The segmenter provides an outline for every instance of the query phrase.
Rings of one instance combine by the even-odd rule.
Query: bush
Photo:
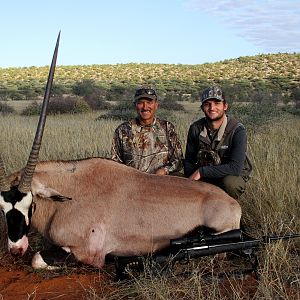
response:
[[[0,103],[0,113],[4,115],[7,114],[13,113],[16,111],[13,108],[6,103]]]
[[[57,83],[53,83],[51,90],[51,95],[54,96],[63,96],[61,95],[65,94],[69,93],[69,91],[65,85]]]
[[[163,100],[159,101],[159,108],[170,110],[177,111],[184,111],[184,109],[183,105],[175,101],[168,97]]]
[[[22,115],[26,116],[39,115],[41,111],[41,107],[42,105],[36,101],[34,101],[22,111],[21,114]]]
[[[112,108],[112,105],[108,102],[102,99],[99,95],[95,94],[90,94],[92,95],[85,96],[84,99],[89,106],[92,110],[107,110]]]
[[[88,103],[82,99],[77,99],[75,102],[75,106],[73,112],[74,113],[83,113],[91,111],[91,109]]]
[[[275,104],[269,103],[252,103],[247,105],[234,105],[230,110],[230,114],[237,118],[239,120],[247,127],[254,129],[271,121],[283,115],[283,110]]]
[[[51,98],[48,106],[47,113],[50,115],[62,114],[66,114],[70,113],[70,114],[87,112],[91,110],[89,106],[85,101],[80,98],[76,97],[72,97],[68,96],[70,97],[60,98]],[[36,101],[34,101],[27,107],[21,112],[21,115],[27,115],[25,116],[35,115],[39,115],[41,111],[42,104],[40,104]]]
[[[82,96],[86,96],[91,95],[95,93],[99,92],[99,88],[94,80],[90,79],[84,79],[81,81],[77,81],[72,87],[72,91],[75,95]]]
[[[298,116],[300,117],[300,109],[296,107],[292,107],[286,106],[282,108],[283,111],[293,115]]]
[[[69,96],[64,98],[62,97],[57,97],[50,99],[48,110],[48,113],[51,114],[59,114],[72,113],[75,107],[77,97],[73,97]]]
[[[52,114],[54,115],[56,114],[79,113],[91,111],[89,106],[85,101],[78,97],[73,97],[69,96],[64,98],[60,97],[50,99],[48,110],[48,114]]]
[[[106,98],[107,101],[125,101],[123,102],[129,101],[129,103],[132,98],[133,100],[134,91],[134,87],[128,85],[123,83],[112,83],[109,90],[107,93]]]
[[[130,101],[121,101],[116,104],[118,105],[113,106],[111,110],[107,113],[106,114],[99,117],[96,119],[105,119],[124,120],[128,120],[134,118],[136,115],[135,109],[133,103]]]

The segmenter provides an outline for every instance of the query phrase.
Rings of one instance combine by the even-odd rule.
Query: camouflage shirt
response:
[[[151,126],[142,126],[137,118],[124,123],[117,127],[115,131],[111,151],[113,161],[114,160],[148,173],[154,173],[159,169],[164,167],[167,173],[178,172],[182,169],[182,148],[173,124],[167,121],[156,118]]]

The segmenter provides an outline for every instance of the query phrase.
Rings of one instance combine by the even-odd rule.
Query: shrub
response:
[[[106,98],[107,101],[128,101],[132,99],[133,99],[134,91],[134,87],[130,86],[129,86],[125,83],[112,83],[109,90],[107,93]]]
[[[73,97],[69,96],[64,98],[62,97],[57,97],[50,99],[48,110],[48,113],[51,114],[59,114],[72,113],[75,107],[75,105],[77,97]]]
[[[80,98],[76,97],[72,97],[68,96],[70,97],[60,98],[52,98],[49,103],[47,113],[50,114],[54,115],[59,114],[66,114],[70,113],[70,114],[87,112],[91,110],[89,105],[83,100]],[[25,116],[34,115],[39,115],[41,111],[41,108],[42,104],[41,104],[36,101],[34,101],[27,107],[21,112],[21,115],[27,115]]]
[[[77,99],[75,102],[75,106],[73,112],[74,113],[83,113],[91,111],[91,109],[88,103],[82,99]]]
[[[112,108],[112,105],[108,102],[102,99],[103,98],[96,94],[90,94],[92,95],[85,96],[84,99],[89,106],[92,110],[107,110]]]
[[[234,105],[230,110],[230,114],[234,116],[238,119],[247,127],[254,129],[271,121],[283,115],[282,109],[273,103],[251,103],[247,105]]]
[[[298,116],[300,117],[300,109],[296,107],[292,107],[286,106],[282,108],[283,111],[293,115]]]
[[[75,113],[79,113],[91,111],[89,106],[85,101],[78,97],[73,97],[69,96],[64,98],[63,97],[59,97],[50,99],[48,110],[48,114],[60,114]]]
[[[108,113],[97,118],[98,119],[105,119],[124,120],[128,120],[133,118],[137,115],[136,114],[133,103],[130,101],[120,101],[114,106],[112,108]]]
[[[25,100],[26,98],[22,93],[21,91],[15,89],[11,89],[7,91],[7,99],[14,100]]]
[[[184,111],[184,108],[182,104],[181,104],[176,101],[172,100],[172,98],[167,97],[163,100],[159,101],[159,108],[164,109],[176,111]]]
[[[22,115],[26,116],[39,115],[41,111],[41,104],[36,101],[34,101],[22,111],[21,114]]]
[[[53,83],[51,90],[51,95],[54,96],[62,96],[63,94],[67,94],[69,91],[65,85],[57,83]]]
[[[87,96],[97,92],[98,90],[99,92],[99,88],[94,80],[90,79],[83,79],[83,80],[75,82],[75,83],[72,87],[72,91],[75,95],[82,96]]]
[[[295,101],[295,108],[299,110],[300,108],[300,88],[296,88],[292,90],[291,95],[292,100]]]
[[[16,111],[13,108],[6,103],[0,103],[0,113],[3,114],[8,114],[13,113]]]

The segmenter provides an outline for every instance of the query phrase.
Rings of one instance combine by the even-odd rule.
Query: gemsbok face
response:
[[[37,128],[31,151],[26,166],[23,171],[22,176],[18,185],[11,185],[8,181],[3,161],[0,156],[0,207],[4,213],[7,222],[8,238],[8,249],[13,254],[22,256],[28,248],[28,240],[27,236],[29,229],[31,220],[33,203],[33,198],[31,190],[31,186],[33,175],[38,159],[46,118],[51,89],[54,75],[57,57],[60,35],[59,33],[56,44],[48,77],[44,98]]]
[[[11,254],[18,255],[22,256],[26,251],[28,247],[28,240],[27,236],[29,231],[32,213],[32,196],[31,192],[25,193],[20,192],[16,186],[14,186],[8,191],[2,191],[0,195],[0,206],[4,213],[6,219],[8,234],[8,248]]]

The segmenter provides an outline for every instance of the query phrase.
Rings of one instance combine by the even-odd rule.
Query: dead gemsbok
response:
[[[200,226],[209,227],[218,233],[239,228],[241,213],[240,205],[219,188],[209,184],[176,177],[150,175],[107,159],[99,158],[90,158],[82,160],[64,161],[50,161],[38,162],[38,155],[45,123],[46,113],[55,66],[59,42],[58,38],[50,70],[41,114],[33,145],[26,167],[7,177],[2,160],[0,160],[0,205],[5,215],[8,231],[8,248],[12,254],[23,255],[28,247],[27,233],[31,224],[52,243],[60,247],[61,251],[70,252],[81,262],[102,267],[108,254],[121,256],[138,255],[151,253],[167,246],[170,239],[178,238]],[[48,266],[38,252],[31,261],[34,268],[44,268]]]

